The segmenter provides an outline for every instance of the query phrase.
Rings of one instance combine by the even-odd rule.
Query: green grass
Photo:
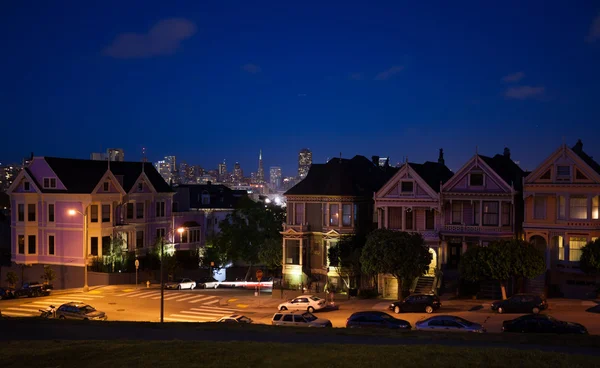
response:
[[[20,341],[0,344],[0,353],[3,368],[20,367],[84,367],[88,368],[147,367],[201,367],[205,368],[244,367],[348,367],[352,366],[361,368],[398,366],[425,367],[505,367],[591,367],[598,363],[598,357],[568,355],[551,352],[527,351],[493,348],[471,348],[445,347],[433,345],[423,346],[309,345],[291,344],[224,342],[142,341]]]

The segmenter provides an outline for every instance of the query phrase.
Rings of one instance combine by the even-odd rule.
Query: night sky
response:
[[[291,1],[101,1],[20,1],[5,1],[1,7],[0,116],[4,138],[0,147],[0,161],[18,161],[32,150],[36,155],[88,158],[90,153],[112,147],[125,149],[127,160],[140,160],[143,146],[150,161],[171,154],[188,163],[214,169],[225,158],[231,168],[239,160],[245,172],[256,171],[259,148],[263,150],[265,172],[271,165],[282,165],[285,175],[295,174],[299,149],[311,148],[314,162],[323,162],[329,157],[351,157],[355,154],[389,156],[394,164],[408,155],[410,161],[437,160],[438,148],[444,148],[448,166],[455,171],[476,152],[489,155],[501,152],[506,144],[524,169],[532,169],[565,140],[571,146],[581,137],[586,151],[599,159],[598,134],[600,130],[600,3],[596,1],[489,1],[357,2]]]

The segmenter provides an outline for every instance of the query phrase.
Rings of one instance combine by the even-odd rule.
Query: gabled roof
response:
[[[363,156],[357,155],[351,159],[337,158],[332,159],[324,164],[312,164],[306,178],[284,193],[284,195],[323,195],[368,197],[371,198],[374,192],[378,191],[393,175],[398,170],[395,168],[387,167],[383,168],[375,165],[372,161]]]
[[[526,176],[526,172],[519,167],[510,157],[506,155],[497,154],[492,158],[482,155],[478,155],[481,159],[505,181],[509,186],[513,185],[516,191],[522,191],[522,178]]]
[[[108,165],[107,161],[77,159],[48,157],[44,157],[44,159],[67,189],[66,190],[46,189],[42,188],[42,192],[51,193],[91,193],[102,178],[108,169]],[[173,191],[151,163],[115,161],[110,161],[110,170],[120,181],[125,192],[129,192],[142,172],[142,168],[148,179],[157,192],[169,193]]]
[[[572,147],[572,151],[578,155],[581,159],[597,173],[600,174],[600,164],[599,164],[590,156],[583,151],[583,144],[580,138],[577,143]]]
[[[177,191],[176,197],[186,195],[186,190],[189,196],[189,207],[197,209],[219,209],[236,208],[238,201],[249,194],[243,190],[234,190],[222,184],[183,184],[175,187],[176,193]],[[210,198],[209,204],[202,204],[202,194],[209,194]]]
[[[440,182],[444,183],[448,180],[453,176],[453,172],[449,169],[443,164],[436,162],[427,161],[422,164],[413,163],[409,163],[410,167],[428,184],[430,188],[439,193],[440,189]]]

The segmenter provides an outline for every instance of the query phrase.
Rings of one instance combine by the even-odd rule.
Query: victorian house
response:
[[[363,156],[356,156],[352,159],[334,158],[324,164],[313,164],[305,179],[293,187],[284,194],[287,200],[287,220],[283,228],[283,264],[282,268],[284,283],[291,286],[302,284],[324,285],[328,280],[340,287],[344,286],[334,268],[329,266],[328,257],[328,249],[339,241],[340,237],[360,232],[367,233],[375,227],[374,210],[374,195],[389,178],[395,170],[387,165],[380,167],[377,162],[371,161]]]
[[[172,200],[174,192],[150,163],[136,162],[114,162],[46,157],[34,157],[30,164],[21,171],[8,191],[11,201],[12,261],[18,264],[37,265],[59,265],[68,268],[82,268],[90,259],[101,258],[110,252],[111,238],[116,237],[123,239],[123,251],[130,251],[140,255],[153,245],[159,237],[165,238],[179,250],[194,249],[202,245],[201,225],[203,214],[184,214],[172,215]],[[173,231],[184,226],[183,232]]]
[[[489,157],[481,155],[477,153],[444,184],[441,189],[441,202],[444,220],[439,229],[441,240],[441,261],[443,265],[444,277],[448,287],[452,288],[457,285],[449,285],[458,278],[458,267],[461,256],[471,246],[484,246],[495,240],[516,238],[522,233],[523,210],[522,189],[523,178],[526,174],[511,158],[509,149],[505,148],[504,153]]]
[[[413,289],[424,292],[430,292],[435,289],[436,281],[436,268],[441,266],[440,261],[442,252],[439,231],[443,226],[442,208],[440,198],[440,191],[441,185],[449,180],[454,175],[445,165],[443,155],[441,148],[437,163],[428,161],[422,164],[405,162],[398,171],[375,195],[375,205],[377,213],[379,228],[385,228],[393,230],[420,233],[423,237],[432,254],[432,260],[428,273],[419,279]],[[390,275],[380,275],[378,283],[380,293],[386,298],[397,298],[397,279]]]
[[[600,236],[599,204],[600,200],[600,165],[583,151],[583,144],[580,139],[572,148],[562,145],[534,170],[524,181],[525,217],[524,226],[525,238],[539,247],[545,254],[547,271],[545,277],[546,290],[549,296],[585,297],[587,293],[593,291],[594,279],[584,274],[579,268],[582,247]]]

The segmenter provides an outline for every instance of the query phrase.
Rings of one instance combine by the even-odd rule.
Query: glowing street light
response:
[[[83,235],[84,236],[83,243],[83,248],[84,270],[84,281],[83,292],[89,292],[88,279],[88,271],[87,273],[88,259],[87,257],[88,253],[88,229],[87,212],[88,206],[83,213],[75,209],[69,209],[67,212],[69,216],[74,216],[78,214],[82,215],[84,224]]]
[[[163,278],[164,270],[164,238],[161,238],[160,264],[160,281],[161,285],[160,304],[160,323],[164,323],[164,276]],[[176,231],[181,235],[185,230],[183,227],[179,227]],[[175,243],[174,231],[172,234],[173,238],[173,243]]]

